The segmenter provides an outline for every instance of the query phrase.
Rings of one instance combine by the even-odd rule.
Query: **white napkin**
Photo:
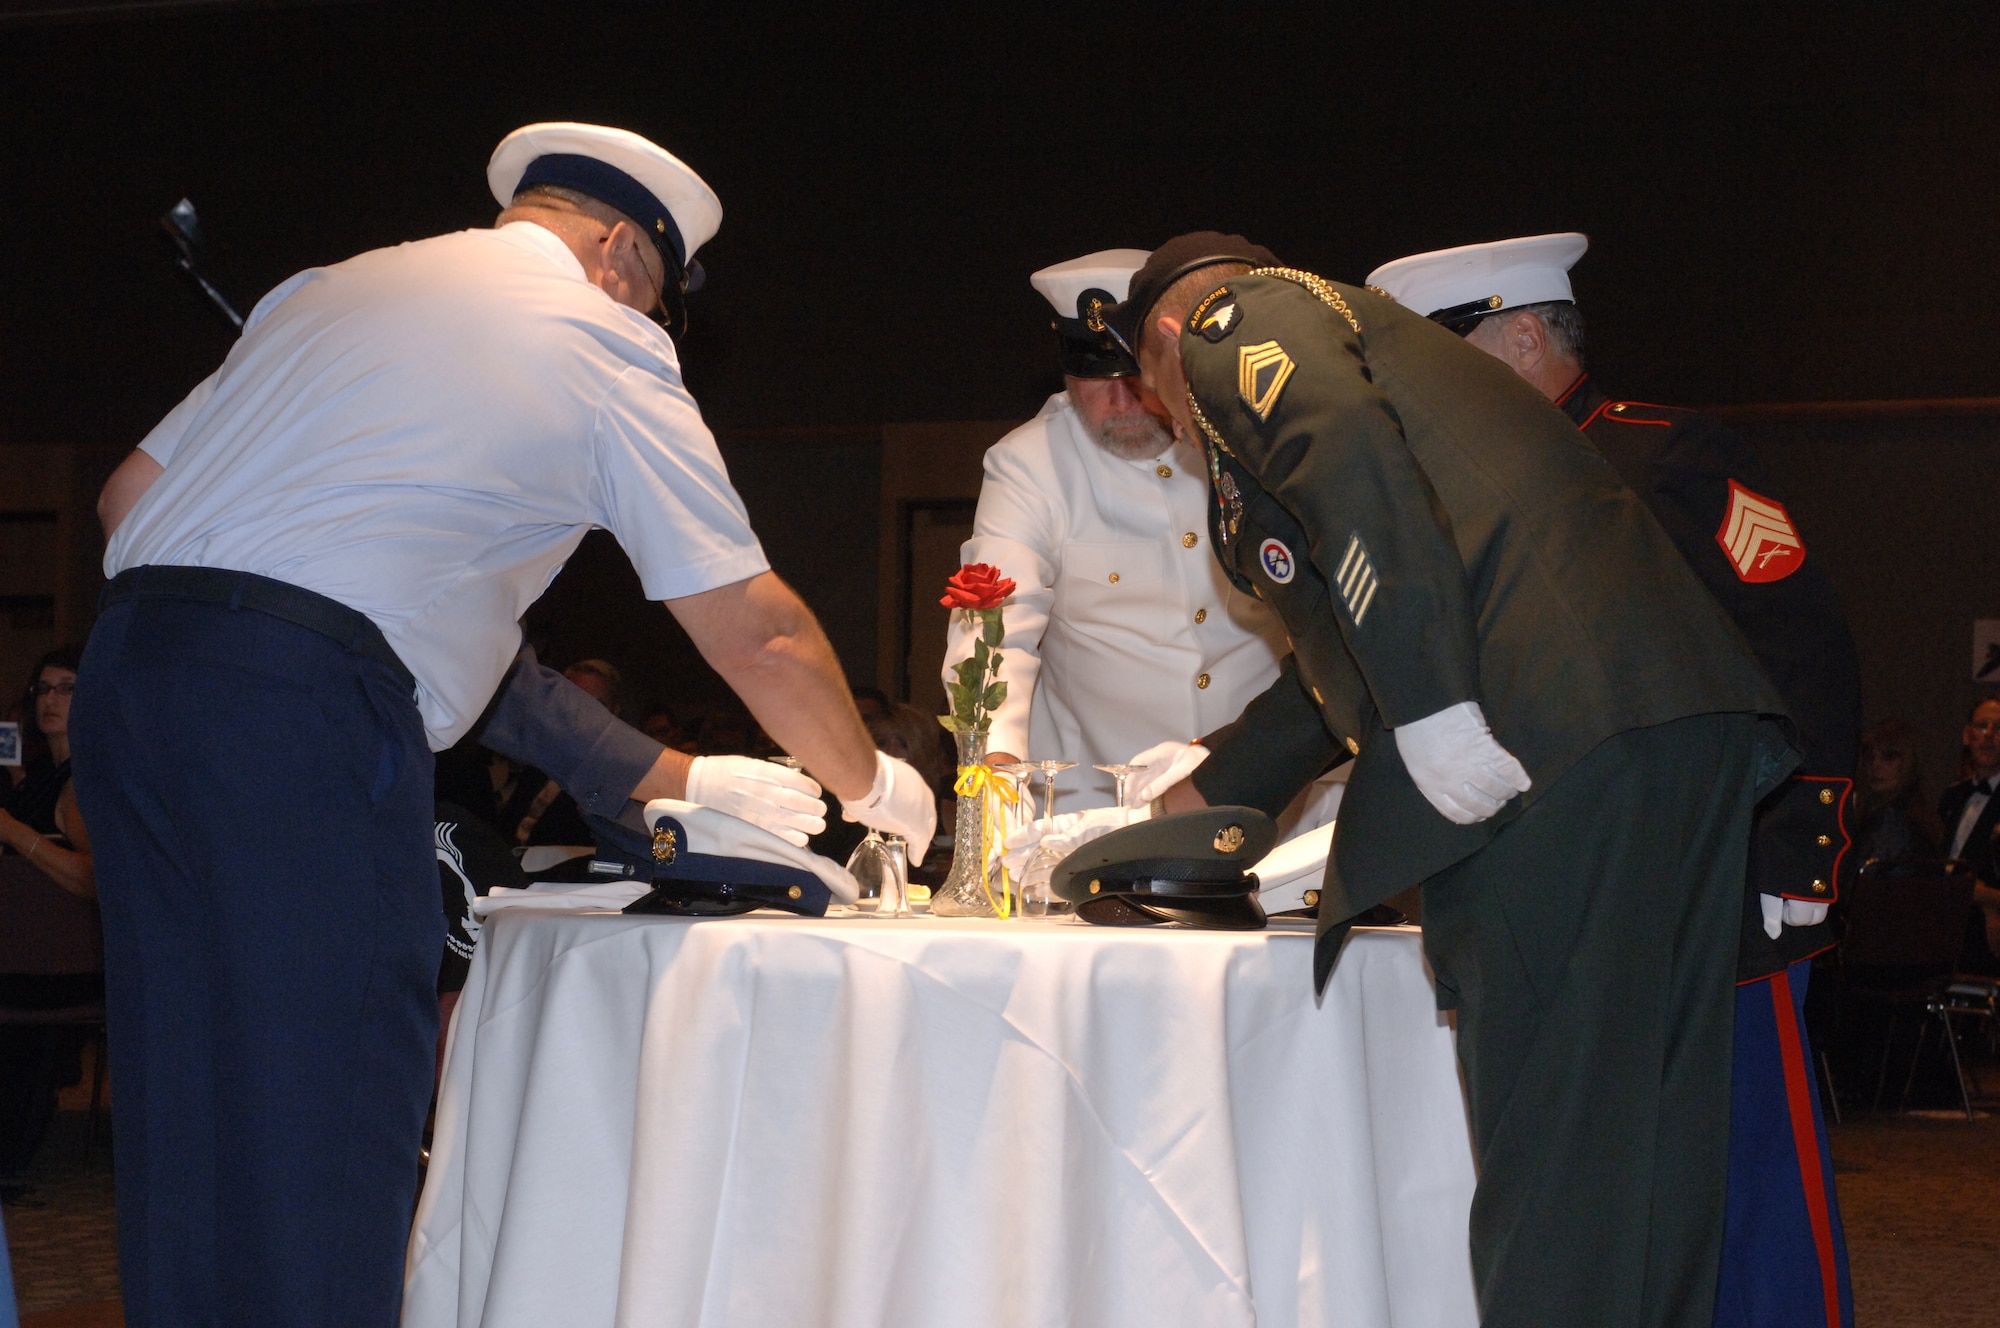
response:
[[[618,910],[649,892],[651,884],[628,878],[619,878],[600,882],[545,882],[523,889],[496,887],[487,895],[474,899],[473,915],[482,919],[498,910],[520,906],[542,908]]]

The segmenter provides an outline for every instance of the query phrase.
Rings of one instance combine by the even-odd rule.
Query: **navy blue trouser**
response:
[[[323,635],[254,610],[162,596],[108,603],[82,660],[71,730],[79,801],[92,833],[105,934],[124,1321],[135,1328],[223,1325],[385,1328],[396,1323],[422,1127],[432,1083],[438,1013],[434,985],[443,936],[432,841],[432,763],[406,674]]]
[[[1773,977],[1737,986],[1727,1214],[1715,1319],[1716,1328],[1852,1328],[1853,1314],[1845,1244],[1803,1012],[1811,960],[1801,960]]]

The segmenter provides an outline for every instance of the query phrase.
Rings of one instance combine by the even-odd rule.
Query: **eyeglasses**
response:
[[[39,698],[52,692],[61,696],[73,696],[76,682],[72,679],[54,682],[39,680],[30,685],[28,691],[30,696]]]
[[[2000,721],[1977,721],[1968,723],[1967,728],[1972,732],[1987,736],[1993,735],[2000,732]]]

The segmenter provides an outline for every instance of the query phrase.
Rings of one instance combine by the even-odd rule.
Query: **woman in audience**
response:
[[[1889,718],[1868,729],[1861,738],[1854,793],[1854,851],[1859,862],[1939,859],[1943,834],[1930,800],[1923,795],[1914,733],[1907,721]]]
[[[87,833],[77,807],[70,775],[68,723],[80,652],[75,647],[61,647],[43,656],[30,676],[23,712],[24,779],[11,790],[0,813],[0,843],[29,861],[62,888],[85,899],[95,896],[94,873]]]
[[[71,786],[68,729],[79,651],[65,646],[43,656],[30,676],[22,707],[24,777],[7,792],[0,813],[0,843],[64,890],[86,899],[95,897],[94,871],[88,838]],[[89,1034],[70,1027],[13,1026],[0,1030],[0,1198],[11,1204],[37,1205],[41,1202],[25,1181],[27,1170],[56,1113],[59,1089],[81,1077],[80,1052]],[[40,975],[0,974],[0,1004],[27,1009],[54,1009],[92,1001],[102,995],[102,975]]]

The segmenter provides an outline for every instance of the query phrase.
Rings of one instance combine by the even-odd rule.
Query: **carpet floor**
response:
[[[1980,1116],[1968,1122],[1959,1111],[1851,1113],[1830,1131],[1839,1199],[1849,1247],[1857,1328],[1993,1328],[2000,1323],[2000,1116],[2000,1061],[1981,1064]],[[9,1204],[4,1213],[23,1328],[120,1328],[113,1192],[107,1145],[100,1138],[87,1168],[83,1150],[84,1112],[66,1108],[39,1155],[31,1180],[37,1194],[32,1205]]]

